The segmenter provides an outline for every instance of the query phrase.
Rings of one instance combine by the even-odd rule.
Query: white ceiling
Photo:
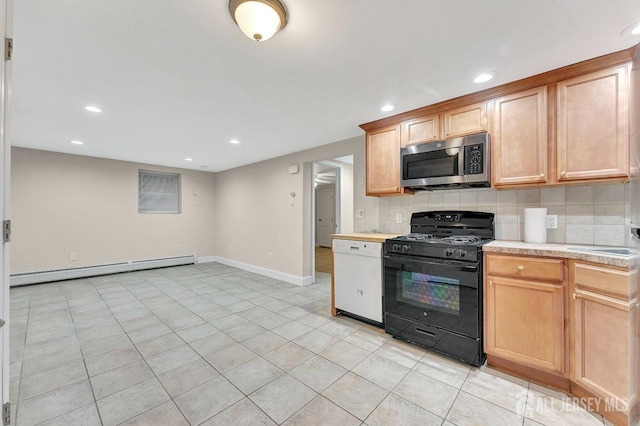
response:
[[[228,13],[228,0],[15,0],[12,118],[12,142],[15,146],[179,167],[219,171],[360,135],[360,124],[629,47],[640,42],[640,37],[622,38],[619,33],[640,19],[638,0],[496,0],[474,1],[450,0],[284,0],[290,16],[286,28],[264,43],[255,43],[243,35]],[[497,71],[497,78],[480,86],[471,80],[482,71]],[[84,111],[83,105],[97,105],[105,110],[101,115]],[[382,113],[379,108],[387,102],[396,105],[394,112]],[[71,145],[71,138],[85,141],[83,146]],[[241,144],[228,144],[235,137]]]

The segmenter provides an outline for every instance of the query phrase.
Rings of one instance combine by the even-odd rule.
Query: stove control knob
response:
[[[460,258],[465,257],[465,256],[467,252],[466,250],[459,250],[459,256]]]
[[[441,215],[435,215],[434,218],[436,221],[440,221],[441,219]]]
[[[461,215],[456,215],[454,218],[455,221],[460,221],[461,219]]]
[[[400,246],[397,244],[393,244],[392,249],[393,252],[396,252],[400,250]]]
[[[403,245],[402,247],[402,251],[403,253],[407,253],[410,249],[410,246],[408,245]]]
[[[445,256],[449,257],[453,256],[453,249],[446,249],[445,252]]]

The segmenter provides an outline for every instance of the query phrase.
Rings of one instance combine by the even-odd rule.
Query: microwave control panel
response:
[[[484,173],[484,159],[483,144],[475,144],[477,145],[465,146],[465,174],[470,175],[476,174],[480,174]]]

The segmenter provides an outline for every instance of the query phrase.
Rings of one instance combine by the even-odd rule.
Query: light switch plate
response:
[[[400,213],[396,214],[396,222],[397,224],[401,224],[402,222],[402,215],[403,214]]]
[[[356,218],[364,218],[365,216],[365,210],[363,209],[357,209],[356,208],[355,213]]]

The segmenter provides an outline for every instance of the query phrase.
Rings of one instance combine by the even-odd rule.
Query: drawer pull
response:
[[[544,174],[540,174],[539,176],[541,180],[544,180],[545,179],[545,175]]]
[[[575,300],[579,298],[580,296],[575,293],[573,293],[572,296],[573,299]]]
[[[565,170],[564,172],[563,170],[560,174],[561,177],[564,178],[566,174]]]
[[[518,270],[522,271],[524,270],[524,266],[523,265],[519,265],[518,268]]]
[[[416,327],[416,331],[429,336],[432,337],[436,337],[436,334],[420,328],[418,327]]]

